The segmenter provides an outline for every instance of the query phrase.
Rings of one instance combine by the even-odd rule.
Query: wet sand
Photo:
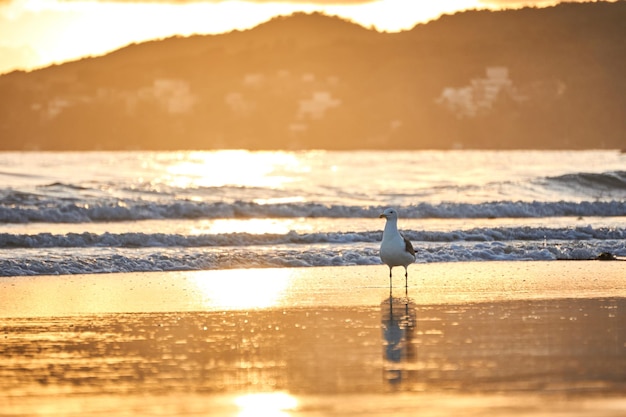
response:
[[[433,415],[530,415],[619,416],[626,411],[626,263],[567,261],[432,264],[412,266],[408,290],[398,269],[391,295],[385,266],[214,271],[0,278],[0,415],[209,415],[220,416]]]

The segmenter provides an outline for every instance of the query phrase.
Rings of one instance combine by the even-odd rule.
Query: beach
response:
[[[615,261],[506,261],[417,264],[410,267],[408,289],[404,287],[403,271],[396,268],[391,295],[386,265],[297,268],[273,268],[18,277],[0,277],[3,301],[0,305],[0,416],[55,415],[203,415],[220,416],[433,415],[533,415],[618,416],[626,411],[626,326],[626,285],[624,263]]]
[[[0,417],[9,416],[390,416],[563,416],[623,416],[626,412],[626,286],[624,261],[592,261],[604,252],[626,260],[626,155],[615,150],[559,151],[275,151],[220,150],[156,152],[1,152],[0,161]],[[390,206],[399,212],[398,229],[412,243],[417,255],[405,289],[404,268],[394,269],[393,292],[379,252],[385,221],[378,216]]]

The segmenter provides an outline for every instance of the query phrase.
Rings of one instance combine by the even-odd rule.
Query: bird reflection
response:
[[[405,297],[394,297],[390,289],[389,298],[384,299],[381,303],[381,319],[382,323],[384,363],[383,372],[383,377],[387,382],[393,386],[398,386],[403,380],[407,379],[409,370],[407,365],[413,362],[417,359],[417,350],[415,346],[412,342],[414,335],[416,319],[416,305],[415,301],[408,297],[408,289],[405,289]]]

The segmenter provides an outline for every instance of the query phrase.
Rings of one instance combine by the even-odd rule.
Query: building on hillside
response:
[[[446,107],[460,118],[467,117],[473,117],[491,110],[493,105],[501,94],[506,94],[515,101],[523,101],[524,97],[519,94],[514,86],[512,81],[509,77],[509,71],[507,67],[486,67],[486,78],[477,78],[470,81],[469,85],[458,88],[450,87],[445,87],[441,94],[436,100],[437,103]]]

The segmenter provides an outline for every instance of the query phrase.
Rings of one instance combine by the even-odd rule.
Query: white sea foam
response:
[[[240,247],[148,248],[90,248],[80,251],[57,247],[44,250],[20,249],[7,256],[6,252],[0,251],[0,276],[30,275],[83,274],[94,273],[221,269],[259,267],[304,267],[327,266],[379,265],[378,244],[362,243],[358,244],[314,244],[301,246],[285,245],[274,245],[270,251],[266,246]],[[419,263],[471,261],[586,259],[593,259],[602,252],[609,252],[621,257],[626,257],[626,245],[623,240],[590,240],[573,243],[560,241],[528,242],[513,241],[509,242],[465,242],[445,243],[415,242]]]
[[[60,235],[41,233],[33,235],[0,233],[0,249],[25,248],[51,248],[116,247],[131,248],[154,247],[218,247],[247,246],[333,244],[366,243],[380,242],[381,238],[381,231],[321,233],[299,233],[291,231],[284,234],[230,233],[191,235],[156,233],[105,233],[101,234],[89,233],[71,233]],[[557,241],[626,240],[626,229],[586,227],[551,228],[547,227],[476,228],[467,230],[441,231],[426,231],[404,230],[402,234],[414,242],[470,242]]]
[[[336,218],[374,218],[387,206],[328,206],[315,203],[305,204],[285,204],[265,205],[248,202],[236,202],[229,204],[186,201],[176,201],[172,203],[156,203],[137,201],[121,201],[114,204],[93,204],[87,205],[54,201],[45,201],[35,206],[20,207],[14,204],[5,204],[0,207],[0,222],[11,223],[45,222],[50,223],[106,222],[163,219],[265,218],[298,218],[302,217],[315,218],[319,217]],[[626,216],[626,201],[544,202],[500,201],[474,204],[449,202],[437,204],[425,203],[398,207],[404,218],[527,218],[577,216],[581,217],[596,216]]]

